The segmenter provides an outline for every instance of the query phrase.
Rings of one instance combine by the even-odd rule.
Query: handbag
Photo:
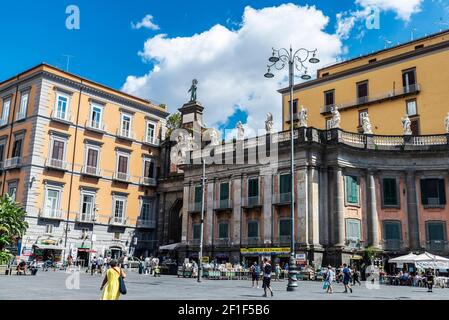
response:
[[[127,293],[127,289],[125,284],[124,279],[122,276],[121,270],[120,268],[120,272],[119,272],[114,268],[113,268],[115,271],[119,273],[119,279],[118,278],[119,284],[119,292],[124,295]]]
[[[325,280],[327,281],[324,281],[323,285],[323,289],[326,290],[327,289],[329,285],[329,281]]]

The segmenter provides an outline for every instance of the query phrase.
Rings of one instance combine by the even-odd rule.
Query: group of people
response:
[[[155,276],[160,276],[160,273],[159,258],[155,257],[149,257],[143,258],[143,256],[140,257],[139,270],[139,274],[147,274]]]
[[[327,270],[324,275],[324,282],[323,289],[325,289],[328,294],[333,294],[333,281],[339,282],[340,278],[344,286],[344,293],[353,292],[353,286],[357,283],[361,286],[360,277],[360,272],[354,267],[349,267],[345,262],[338,273],[329,265]]]
[[[416,287],[420,286],[424,286],[428,288],[428,292],[432,292],[434,284],[434,274],[433,270],[429,268],[425,271],[419,272],[420,271],[413,273],[406,270],[401,270],[395,275],[394,275],[390,284],[397,285],[410,285]]]

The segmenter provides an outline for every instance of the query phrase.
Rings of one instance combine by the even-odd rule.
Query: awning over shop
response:
[[[417,255],[413,253],[409,253],[409,254],[402,256],[390,259],[389,260],[388,262],[391,263],[396,263],[400,264],[407,263],[415,263],[415,262]]]
[[[65,248],[60,246],[54,245],[39,244],[35,244],[34,247],[34,248],[44,250],[46,249],[51,250],[64,250]]]
[[[94,250],[81,248],[77,250],[79,251],[77,252],[90,252],[95,253],[98,251]]]
[[[363,257],[359,255],[354,255],[350,257],[350,259],[355,260],[363,260]]]
[[[162,246],[159,247],[159,250],[165,250],[172,251],[177,249],[181,244],[182,243],[175,243],[171,244]]]

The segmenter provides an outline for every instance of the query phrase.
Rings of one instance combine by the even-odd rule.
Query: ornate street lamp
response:
[[[316,56],[317,49],[311,50],[301,48],[294,52],[293,52],[291,45],[289,50],[282,48],[278,50],[273,48],[272,56],[267,60],[271,63],[267,65],[268,69],[267,73],[265,75],[266,78],[272,78],[275,76],[270,71],[273,66],[278,70],[282,70],[287,64],[289,69],[290,108],[290,130],[291,158],[291,240],[289,274],[289,279],[287,287],[287,291],[294,291],[297,287],[297,273],[295,259],[295,235],[294,212],[295,181],[294,168],[294,135],[293,112],[293,98],[294,76],[294,69],[296,68],[300,73],[304,71],[301,77],[304,80],[310,80],[311,76],[307,74],[307,68],[305,64],[307,61],[314,64],[320,62],[320,61]]]

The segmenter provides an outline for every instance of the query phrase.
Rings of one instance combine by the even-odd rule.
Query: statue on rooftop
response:
[[[340,128],[341,117],[337,106],[334,106],[332,109],[332,116],[331,125],[331,129]]]
[[[244,129],[243,125],[241,121],[238,121],[236,126],[237,132],[237,140],[243,140],[244,138]]]
[[[197,79],[193,79],[192,82],[192,84],[188,92],[192,93],[191,94],[190,102],[196,102],[197,100],[197,89],[198,81]]]
[[[307,123],[308,117],[307,109],[304,108],[304,106],[301,106],[301,109],[299,113],[299,127],[307,127]]]
[[[403,129],[403,134],[406,135],[412,135],[411,125],[411,121],[407,113],[404,118],[403,116],[402,120],[401,118]]]
[[[267,113],[267,117],[265,123],[266,133],[272,133],[273,127],[273,115],[271,113]]]
[[[373,134],[372,128],[369,116],[367,113],[362,119],[362,123],[363,133],[366,134]]]

